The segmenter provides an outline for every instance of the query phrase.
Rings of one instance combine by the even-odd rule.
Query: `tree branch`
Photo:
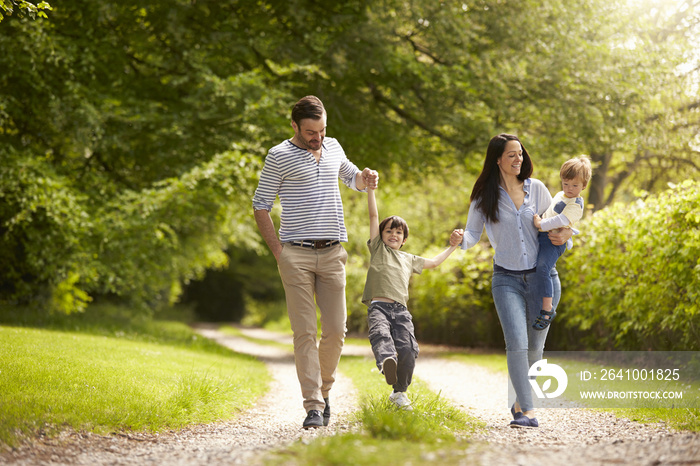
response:
[[[449,65],[448,63],[433,54],[428,48],[421,45],[414,41],[412,38],[415,34],[411,32],[404,35],[401,35],[395,32],[396,36],[405,40],[410,43],[414,51],[424,55],[428,57],[435,63],[443,65]]]
[[[477,149],[475,144],[468,145],[459,140],[451,137],[430,126],[423,121],[396,105],[388,98],[382,94],[375,84],[371,83],[367,83],[374,99],[378,102],[386,106],[400,117],[409,123],[422,129],[428,133],[448,143],[454,147],[463,150],[465,153]]]
[[[700,100],[693,102],[677,108],[675,111],[680,112],[686,112],[700,107]],[[661,113],[657,113],[650,116],[644,122],[648,123],[655,121],[661,118],[665,114]]]

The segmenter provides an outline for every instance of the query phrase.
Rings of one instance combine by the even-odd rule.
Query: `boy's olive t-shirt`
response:
[[[363,295],[362,302],[368,306],[373,298],[381,297],[395,300],[407,307],[408,300],[409,282],[412,273],[421,274],[424,264],[424,258],[401,251],[392,249],[383,242],[380,234],[367,242],[371,256],[370,263]]]

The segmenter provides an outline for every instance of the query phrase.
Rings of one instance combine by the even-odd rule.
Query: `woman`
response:
[[[501,134],[491,139],[482,171],[473,188],[470,199],[471,203],[462,248],[467,249],[477,244],[485,226],[490,243],[494,249],[494,271],[492,279],[492,292],[497,312],[505,337],[509,376],[517,397],[511,411],[514,418],[511,427],[537,427],[528,374],[531,364],[541,359],[548,330],[535,331],[530,324],[536,319],[541,307],[534,283],[538,246],[538,232],[533,223],[534,214],[543,214],[551,202],[551,195],[543,183],[530,177],[534,168],[529,155],[515,135]],[[572,231],[550,232],[551,243],[562,245],[571,237]],[[554,287],[553,300],[553,310],[557,306],[560,296],[560,283],[556,269],[552,269],[551,274]]]

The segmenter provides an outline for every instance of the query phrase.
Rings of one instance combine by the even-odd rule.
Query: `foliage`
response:
[[[69,178],[57,175],[50,165],[33,158],[10,156],[0,172],[3,185],[0,195],[4,200],[0,212],[6,220],[2,232],[0,254],[8,266],[1,271],[5,299],[23,301],[30,299],[40,305],[47,304],[62,312],[81,311],[90,299],[87,293],[124,296],[137,305],[174,301],[179,295],[179,283],[202,273],[206,267],[225,264],[227,260],[222,251],[228,242],[245,243],[251,230],[241,218],[245,213],[229,209],[228,203],[232,197],[242,196],[254,165],[238,152],[229,150],[218,155],[209,162],[195,167],[178,178],[167,179],[139,191],[125,190],[100,203],[90,198]],[[40,300],[44,289],[50,290],[50,300]]]
[[[650,195],[632,204],[617,204],[595,214],[581,226],[582,234],[574,249],[566,253],[561,260],[563,287],[561,322],[586,332],[585,342],[590,348],[601,349],[699,350],[700,337],[699,321],[700,311],[700,182],[688,180],[673,186],[665,192],[655,196]]]
[[[498,131],[518,132],[537,159],[537,176],[544,179],[567,157],[582,152],[601,154],[597,185],[615,184],[609,195],[625,195],[633,182],[654,191],[682,168],[696,174],[697,107],[693,91],[698,82],[692,52],[697,33],[698,2],[636,3],[635,10],[625,0],[412,2],[401,0],[322,3],[305,0],[290,2],[189,1],[77,0],[53,6],[49,20],[33,21],[27,17],[6,17],[0,30],[0,156],[4,164],[0,177],[0,246],[3,262],[12,265],[0,273],[0,301],[47,305],[60,312],[81,311],[92,298],[109,296],[146,308],[176,300],[190,280],[203,277],[206,269],[245,266],[250,254],[263,252],[250,212],[250,199],[266,149],[291,134],[288,115],[291,104],[304,94],[318,94],[328,107],[328,134],[338,138],[353,161],[414,182],[411,189],[420,193],[423,176],[453,167],[472,174],[479,170],[488,139]],[[241,300],[266,294],[266,287],[233,277],[244,290]],[[22,0],[1,0],[5,12],[9,6],[33,4]],[[279,295],[279,283],[271,283],[271,295]]]
[[[12,265],[2,271],[0,301],[32,304],[62,312],[82,311],[93,296],[117,297],[145,309],[178,299],[183,285],[209,268],[223,266],[229,261],[224,251],[230,246],[256,250],[248,204],[254,177],[260,167],[260,156],[269,142],[261,127],[277,126],[278,112],[287,105],[280,92],[270,91],[258,71],[231,61],[215,29],[227,29],[206,19],[230,17],[201,5],[193,9],[190,2],[152,4],[143,8],[136,2],[99,2],[68,2],[56,8],[50,22],[9,21],[4,23],[0,43],[5,52],[0,59],[0,131],[1,149],[0,196],[4,200],[0,217],[0,244],[4,263]]]
[[[37,17],[44,18],[48,18],[44,10],[50,11],[52,9],[49,3],[45,1],[42,1],[37,3],[33,3],[26,0],[0,0],[0,23],[4,19],[4,15],[13,15],[16,7],[18,10],[17,15],[20,17],[27,15],[34,20]]]

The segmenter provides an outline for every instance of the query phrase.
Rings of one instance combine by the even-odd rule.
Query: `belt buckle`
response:
[[[323,249],[327,247],[328,245],[328,241],[326,240],[319,240],[313,242],[315,249]]]

